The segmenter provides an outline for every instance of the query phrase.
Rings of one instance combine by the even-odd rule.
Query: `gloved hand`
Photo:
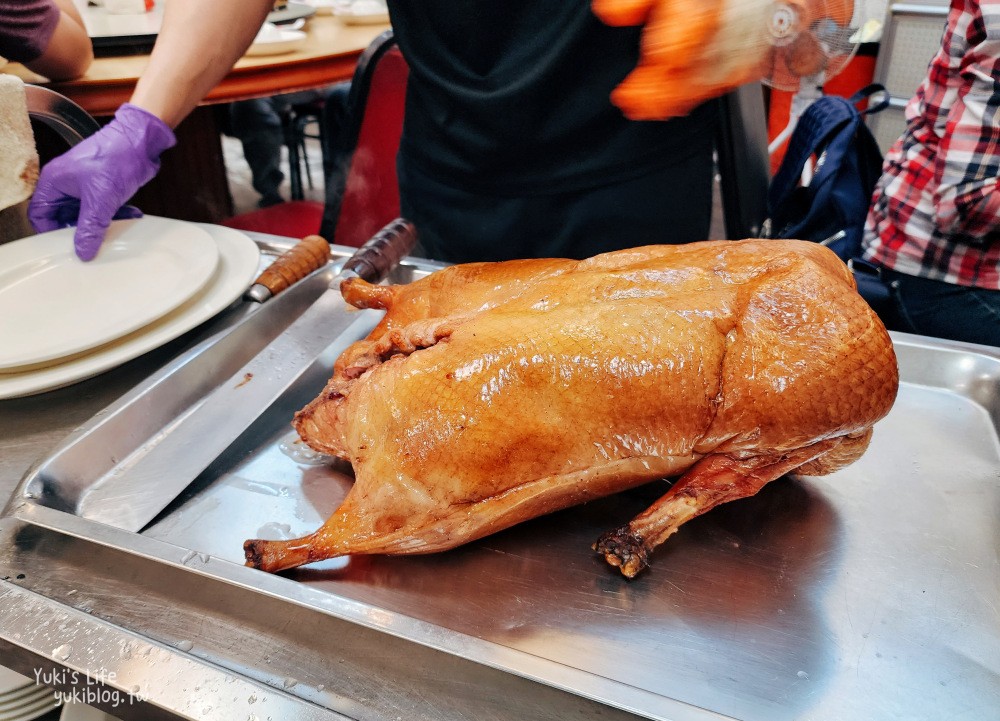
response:
[[[159,169],[159,158],[162,152],[176,144],[176,139],[171,129],[156,116],[127,102],[119,108],[111,122],[99,131],[43,167],[28,210],[29,218],[37,232],[44,232],[76,224],[74,246],[78,256],[86,261],[95,257],[103,241],[108,227],[113,219],[141,217],[137,208],[123,205],[139,188],[153,178]]]
[[[639,64],[612,93],[611,99],[629,118],[637,120],[663,119],[686,114],[700,103],[765,75],[771,46],[768,35],[768,27],[773,15],[773,0],[592,0],[593,12],[606,24],[616,26],[644,25]]]

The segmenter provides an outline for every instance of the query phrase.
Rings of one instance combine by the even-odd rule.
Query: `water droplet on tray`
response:
[[[289,524],[285,524],[273,522],[268,522],[259,528],[257,532],[257,537],[266,540],[288,540],[292,538],[291,528]]]
[[[280,442],[278,446],[283,453],[297,463],[301,465],[323,465],[330,463],[334,460],[331,456],[317,452],[308,446],[299,438],[297,434],[292,434]]]

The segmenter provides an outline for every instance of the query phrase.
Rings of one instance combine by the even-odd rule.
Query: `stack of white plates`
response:
[[[33,236],[0,246],[0,399],[25,396],[62,387],[89,378],[165,344],[226,308],[246,290],[258,270],[259,248],[245,233],[222,227],[147,216],[137,220],[115,221],[96,259],[85,263],[74,256],[72,227]]]
[[[77,703],[70,702],[64,705],[60,717],[60,721],[118,721],[117,718],[100,710],[93,707]]]
[[[307,38],[307,34],[300,30],[281,27],[265,21],[245,55],[250,56],[261,56],[281,54],[294,51],[303,45]]]
[[[29,721],[40,717],[59,706],[60,702],[52,689],[35,683],[30,679],[0,666],[0,721]]]

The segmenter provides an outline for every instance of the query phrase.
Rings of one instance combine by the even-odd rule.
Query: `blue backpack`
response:
[[[877,104],[862,113],[856,107],[857,103],[876,93],[885,91],[883,86],[875,84],[863,89],[849,99],[833,96],[822,96],[807,108],[793,131],[785,156],[770,185],[767,202],[768,219],[765,223],[763,235],[774,238],[791,238],[824,242],[845,261],[860,256],[862,233],[875,185],[882,171],[883,157],[873,136],[863,121],[862,115],[883,109],[888,103],[887,95]],[[812,180],[807,187],[800,187],[800,178],[806,162],[813,154],[818,157]]]

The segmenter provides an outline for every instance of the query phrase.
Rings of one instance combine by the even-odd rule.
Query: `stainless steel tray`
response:
[[[664,491],[660,484],[541,518],[451,552],[422,557],[337,559],[275,577],[242,567],[243,539],[313,531],[348,492],[350,469],[318,462],[293,442],[290,416],[321,389],[338,348],[329,352],[172,505],[139,535],[80,519],[73,510],[92,470],[163,430],[155,408],[128,418],[127,438],[109,435],[114,408],[87,424],[23,480],[0,529],[0,657],[25,672],[43,663],[114,677],[107,685],[150,699],[135,718],[150,718],[151,708],[183,718],[532,719],[648,718],[690,721],[730,718],[742,721],[997,718],[1000,695],[1000,520],[1000,351],[898,334],[894,336],[904,385],[891,415],[877,426],[871,449],[858,463],[828,478],[783,478],[752,498],[728,504],[692,522],[654,554],[651,570],[628,583],[589,549],[598,534],[631,518]],[[403,270],[417,276],[433,268],[416,263]]]

